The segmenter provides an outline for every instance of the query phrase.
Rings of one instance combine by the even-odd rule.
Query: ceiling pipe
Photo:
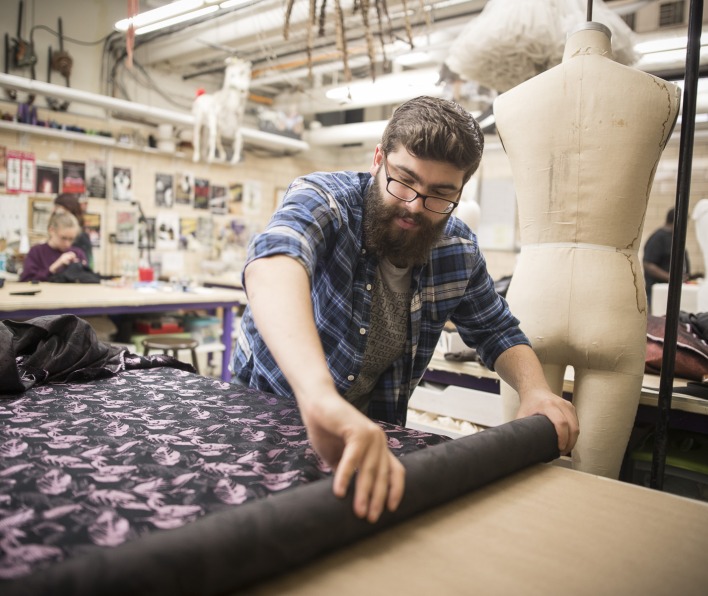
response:
[[[38,95],[48,95],[58,98],[98,107],[111,111],[143,117],[151,121],[193,127],[194,123],[194,118],[191,113],[181,112],[159,108],[68,87],[53,84],[8,74],[0,73],[0,87],[22,91]],[[242,126],[241,131],[244,142],[248,142],[270,150],[292,151],[296,152],[308,150],[310,145],[303,141]]]

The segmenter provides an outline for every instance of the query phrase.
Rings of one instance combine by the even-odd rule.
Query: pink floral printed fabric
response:
[[[310,448],[297,408],[271,395],[167,367],[123,372],[115,376],[88,382],[34,387],[18,397],[5,396],[0,402],[0,580],[13,580],[98,547],[112,547],[139,539],[147,534],[181,527],[203,516],[328,476],[330,471]],[[393,452],[400,455],[443,442],[447,438],[381,423]]]

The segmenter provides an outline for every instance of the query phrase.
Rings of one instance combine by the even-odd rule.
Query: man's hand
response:
[[[336,496],[343,498],[353,474],[357,472],[354,500],[354,514],[371,522],[377,521],[386,505],[391,512],[396,509],[403,496],[405,469],[388,449],[385,434],[382,429],[344,399],[338,392],[329,370],[315,324],[311,299],[309,278],[301,264],[290,257],[279,255],[254,261],[246,267],[245,274],[250,308],[259,331],[293,390],[313,448],[335,471],[333,490]]]
[[[576,443],[579,433],[579,424],[575,408],[571,403],[551,391],[547,383],[540,363],[535,353],[529,345],[516,345],[503,352],[497,359],[495,363],[495,368],[501,378],[518,392],[520,400],[520,407],[516,418],[539,414],[546,415],[554,425],[558,438],[558,446],[561,453],[566,454],[570,452]]]
[[[523,397],[520,393],[520,407],[516,418],[521,418],[537,414],[543,414],[553,423],[558,437],[558,446],[561,454],[567,454],[571,451],[579,436],[579,425],[574,406],[568,401],[554,394],[549,390],[540,389],[529,391]]]
[[[405,483],[405,470],[402,464],[388,449],[386,436],[382,429],[337,394],[316,401],[316,408],[308,412],[303,408],[303,419],[308,430],[308,435],[314,449],[335,471],[333,491],[337,497],[344,497],[353,475],[357,473],[354,497],[354,513],[372,523],[378,520],[385,507],[390,511],[396,510],[403,496]]]

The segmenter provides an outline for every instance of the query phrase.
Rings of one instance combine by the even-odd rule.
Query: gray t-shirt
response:
[[[371,397],[371,391],[376,384],[381,373],[403,354],[406,340],[411,296],[410,288],[411,268],[397,268],[387,259],[381,259],[372,291],[371,323],[368,340],[365,348],[363,365],[360,373],[346,393],[345,398],[361,411],[365,412]]]

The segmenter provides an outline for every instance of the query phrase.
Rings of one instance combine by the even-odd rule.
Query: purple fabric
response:
[[[47,243],[43,243],[31,247],[24,260],[23,267],[20,277],[20,281],[47,281],[51,274],[49,268],[63,253],[56,249],[50,247]],[[69,251],[74,252],[82,264],[88,265],[88,260],[84,252],[79,248],[72,246]],[[63,268],[56,270],[58,274]]]
[[[217,512],[328,476],[329,470],[312,451],[296,407],[284,405],[277,397],[175,369],[158,368],[123,372],[112,377],[80,384],[50,385],[32,388],[18,398],[0,400],[0,580],[14,580],[99,550],[137,542],[153,532],[170,531]],[[393,452],[400,455],[448,441],[442,437],[381,423]]]

